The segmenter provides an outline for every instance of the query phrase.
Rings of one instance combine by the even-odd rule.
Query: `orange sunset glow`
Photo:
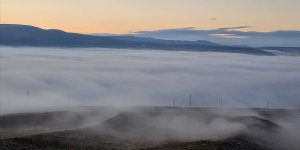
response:
[[[60,29],[71,32],[90,33],[126,33],[135,31],[165,29],[171,28],[194,27],[197,29],[213,29],[222,27],[226,27],[246,25],[253,27],[246,30],[257,31],[292,30],[300,30],[300,18],[297,13],[300,5],[300,0],[288,0],[286,1],[278,0],[222,0],[132,0],[38,0],[1,0],[1,23],[18,24],[25,24],[32,25],[47,29],[51,28]]]

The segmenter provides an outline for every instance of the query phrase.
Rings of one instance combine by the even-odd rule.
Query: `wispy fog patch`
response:
[[[213,36],[223,38],[247,38],[243,36],[238,36],[233,34],[212,34],[209,36]]]
[[[238,27],[226,27],[217,29],[205,30],[199,30],[192,27],[187,28],[169,29],[150,31],[146,31],[134,32],[133,35],[143,37],[149,37],[161,39],[174,40],[189,40],[193,41],[200,40],[206,40],[217,43],[221,44],[230,45],[246,45],[255,47],[274,46],[283,47],[281,46],[292,47],[299,47],[300,45],[299,41],[300,35],[300,31],[294,30],[287,30],[267,32],[243,31],[244,30],[251,29],[251,26],[240,26]]]
[[[271,108],[300,108],[300,61],[299,57],[285,56],[257,56],[237,54],[180,52],[141,50],[91,49],[69,49],[47,48],[21,48],[1,47],[2,54],[1,58],[2,74],[2,107],[4,111],[12,111],[29,108],[36,108],[68,105],[68,96],[71,105],[127,106],[136,105],[147,105],[168,106],[172,105],[172,97],[175,96],[175,106],[188,106],[188,95],[192,93],[193,106],[214,107],[219,107],[222,96],[224,107],[266,107],[266,100],[269,98]]]

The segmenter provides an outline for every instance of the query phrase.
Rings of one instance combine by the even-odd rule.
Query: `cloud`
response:
[[[174,40],[188,40],[192,41],[201,40],[207,40],[209,41],[227,45],[246,45],[255,47],[270,46],[280,46],[282,47],[287,46],[296,47],[300,47],[300,41],[299,43],[300,35],[300,31],[292,30],[291,31],[287,30],[268,32],[243,31],[239,31],[239,29],[244,29],[251,28],[251,26],[239,26],[237,27],[230,27],[208,30],[198,30],[192,27],[188,28],[169,29],[152,31],[146,31],[136,32],[132,35],[143,37],[149,37],[161,39]],[[213,35],[230,35],[228,36],[215,36]],[[227,38],[229,37],[243,37],[241,38]]]
[[[240,36],[232,34],[211,34],[211,36],[213,36],[223,38],[231,38],[235,39],[238,38],[236,39],[243,38],[247,38],[243,36]]]
[[[235,27],[230,27],[220,28],[217,30],[232,30],[243,29],[252,28],[252,26],[239,26]]]
[[[181,28],[169,29],[164,29],[153,31],[141,31],[133,32],[133,34],[135,34],[148,33],[153,32],[175,32],[173,31],[177,32],[176,31],[180,32],[189,31],[194,31],[195,29],[195,27],[183,27],[185,28]]]
[[[213,21],[217,21],[219,19],[215,18],[210,18],[207,20]]]
[[[2,53],[2,79],[1,86],[2,108],[6,111],[14,111],[29,108],[38,108],[54,106],[65,106],[69,95],[72,105],[98,105],[102,106],[113,105],[121,106],[132,105],[147,105],[170,106],[172,102],[172,96],[176,97],[176,106],[188,106],[188,95],[192,94],[194,106],[208,106],[219,107],[221,97],[223,97],[225,107],[265,107],[267,97],[269,97],[271,108],[299,108],[300,88],[299,68],[300,62],[299,57],[285,56],[277,56],[273,57],[263,56],[254,56],[238,54],[183,52],[177,52],[150,50],[120,50],[95,48],[97,49],[67,49],[45,48],[15,48],[1,47]],[[31,91],[29,97],[25,96],[27,91]]]

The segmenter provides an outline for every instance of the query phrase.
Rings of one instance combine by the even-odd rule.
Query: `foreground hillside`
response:
[[[280,149],[284,148],[293,149],[293,147],[286,147],[273,142],[270,137],[276,136],[283,129],[280,125],[272,121],[281,118],[286,118],[292,115],[296,116],[300,113],[296,111],[272,110],[260,110],[237,109],[231,110],[205,109],[195,108],[191,109],[179,108],[138,108],[127,110],[118,110],[112,111],[106,108],[88,108],[86,109],[56,112],[34,113],[28,113],[0,116],[0,149],[95,149],[136,149],[155,150],[178,149],[230,150],[251,150]]]

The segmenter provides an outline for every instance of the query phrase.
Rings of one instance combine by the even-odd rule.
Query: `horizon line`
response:
[[[260,33],[270,33],[284,31],[289,31],[300,32],[300,29],[282,29],[267,31],[243,31],[238,29],[242,29],[244,28],[234,27],[224,27],[208,29],[200,29],[196,27],[186,27],[168,28],[163,28],[152,30],[143,30],[131,31],[124,33],[118,33],[100,32],[94,32],[90,33],[78,32],[68,31],[63,29],[57,28],[47,28],[39,26],[29,24],[25,24],[7,23],[0,23],[0,25],[12,25],[27,26],[34,27],[45,30],[59,30],[68,33],[75,33],[89,35],[98,34],[117,35],[133,35],[141,33],[165,31],[169,31],[174,30],[174,31],[178,30],[195,31],[213,31],[217,30],[232,31],[242,32],[247,33],[251,32]],[[241,25],[240,27],[242,27]]]

